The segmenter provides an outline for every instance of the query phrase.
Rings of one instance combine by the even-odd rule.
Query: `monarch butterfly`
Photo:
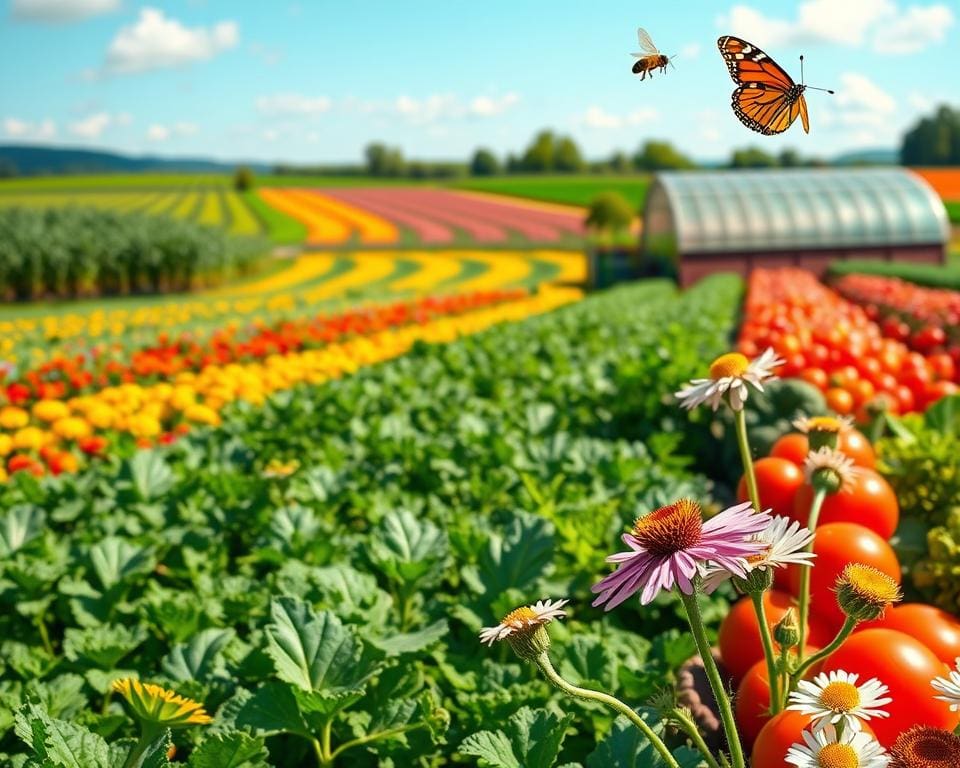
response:
[[[638,59],[632,67],[633,74],[641,74],[641,80],[645,79],[648,71],[652,80],[654,71],[658,69],[662,72],[666,73],[666,68],[670,61],[669,57],[660,53],[649,34],[642,28],[638,28],[638,38],[641,52],[630,54]]]
[[[718,46],[734,82],[738,84],[732,95],[732,108],[738,119],[749,128],[764,135],[778,134],[787,130],[799,114],[805,132],[809,134],[809,122],[807,106],[803,93],[809,87],[802,83],[798,85],[781,67],[759,48],[737,37],[723,36],[718,39]],[[812,88],[816,90],[824,90],[832,94],[833,90]],[[801,55],[801,74],[804,59]]]

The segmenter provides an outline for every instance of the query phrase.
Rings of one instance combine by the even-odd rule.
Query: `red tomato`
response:
[[[718,646],[726,669],[735,680],[739,682],[754,664],[764,657],[759,627],[753,605],[749,598],[745,597],[733,604],[721,624],[718,635]],[[764,593],[764,604],[767,621],[772,626],[777,623],[789,607],[795,607],[795,602],[789,593],[774,590]],[[822,647],[833,638],[833,634],[816,617],[810,616],[809,641],[811,645]]]
[[[859,405],[866,403],[875,395],[876,391],[875,387],[869,380],[863,379],[859,379],[849,385],[849,390],[854,399],[855,403]]]
[[[944,397],[955,394],[960,391],[960,387],[951,381],[947,380],[942,380],[928,384],[925,389],[924,394],[924,402],[929,405]]]
[[[790,747],[795,743],[803,743],[802,733],[810,724],[810,717],[793,710],[785,710],[769,720],[756,738],[751,755],[751,765],[755,768],[796,768],[792,765],[785,762],[785,757]],[[863,731],[869,734],[873,733],[869,724],[876,721],[863,722]]]
[[[741,681],[734,700],[736,720],[745,752],[750,750],[762,728],[770,718],[770,699],[769,680],[765,659],[761,659],[751,667]]]
[[[833,372],[830,376],[830,383],[832,387],[846,388],[851,384],[859,379],[859,371],[854,365],[844,365]]]
[[[821,368],[814,367],[807,368],[800,372],[798,377],[821,390],[827,389],[828,385],[828,374]]]
[[[851,458],[856,465],[871,469],[875,468],[876,460],[875,453],[871,444],[861,431],[854,429],[842,431],[838,441],[838,449]]]
[[[862,563],[878,569],[893,578],[897,583],[901,583],[901,571],[897,556],[888,542],[864,526],[847,522],[838,522],[818,526],[813,550],[816,555],[810,577],[811,613],[835,631],[842,625],[845,617],[837,604],[834,590],[837,578],[848,563]],[[800,577],[799,566],[790,566],[790,590],[793,595],[799,595]],[[814,637],[811,630],[811,642],[820,645],[825,644]]]
[[[809,444],[807,436],[801,433],[789,433],[780,437],[774,444],[771,450],[770,456],[785,459],[793,463],[798,466],[802,466],[809,451]]]
[[[764,509],[771,508],[775,515],[788,516],[793,508],[795,494],[804,483],[803,472],[797,465],[786,459],[774,457],[768,457],[757,460],[754,464],[760,502]],[[749,499],[745,475],[738,484],[738,497],[742,502]]]
[[[837,387],[832,387],[825,392],[826,402],[829,408],[841,415],[846,415],[852,412],[854,408],[854,400],[851,394],[847,390]]]
[[[916,399],[911,389],[904,385],[898,385],[894,393],[899,403],[901,413],[908,413],[916,409]]]
[[[886,540],[894,534],[899,521],[899,508],[895,492],[886,480],[873,470],[861,468],[849,490],[829,495],[825,499],[821,508],[819,525],[843,522],[861,524]],[[813,495],[813,489],[805,484],[796,494],[793,518],[805,523]]]
[[[960,622],[952,615],[934,606],[921,603],[908,603],[895,606],[888,610],[883,618],[870,623],[863,629],[882,628],[900,631],[915,638],[928,648],[945,664],[952,665],[960,655]]]
[[[889,696],[893,700],[883,708],[891,715],[886,718],[874,718],[869,721],[879,742],[888,749],[900,733],[915,725],[924,725],[953,730],[958,724],[958,714],[950,712],[948,703],[934,699],[929,682],[935,677],[944,675],[947,666],[919,641],[904,633],[888,629],[869,629],[852,635],[825,662],[823,668],[824,673],[839,670],[859,674],[861,682],[875,677],[889,687]]]
[[[938,353],[928,357],[928,363],[932,369],[936,377],[941,380],[951,381],[955,378],[956,372],[956,366],[950,354],[946,353]]]

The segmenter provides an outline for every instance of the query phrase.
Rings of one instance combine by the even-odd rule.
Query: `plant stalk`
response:
[[[735,423],[738,445],[744,470],[749,496],[756,512],[762,511],[754,466],[748,439],[745,411],[742,409],[735,412]]]
[[[684,709],[680,708],[675,708],[671,713],[672,719],[677,723],[680,728],[691,740],[704,757],[709,767],[710,768],[720,768],[718,761],[713,756],[709,748],[705,742],[697,726]]]
[[[681,591],[680,596],[686,610],[688,621],[714,695],[724,729],[730,753],[732,768],[745,768],[745,761],[739,735],[730,701],[713,657],[700,612],[696,594],[688,595]]]
[[[836,650],[849,636],[858,623],[857,619],[848,616],[838,634],[830,644],[811,656],[800,664],[795,672],[791,675],[790,690],[792,690],[808,669],[820,661],[824,660]]]
[[[678,763],[662,740],[652,729],[635,711],[622,701],[607,693],[579,687],[567,682],[554,668],[547,653],[543,652],[534,660],[549,682],[568,695],[578,698],[596,701],[604,704],[630,720],[646,737],[669,768],[680,768]]]
[[[810,596],[810,578],[812,566],[800,566],[799,623],[799,641],[797,649],[799,662],[803,662],[808,629],[807,625],[808,621]],[[812,500],[807,523],[807,528],[815,534],[821,509],[827,493],[826,489],[821,487],[816,489]],[[804,551],[812,553],[815,538],[810,541]]]
[[[758,621],[761,639],[768,673],[770,692],[771,714],[777,714],[780,710],[780,689],[774,647],[769,625],[766,616],[765,607],[763,601],[764,592],[755,592],[750,595]]]

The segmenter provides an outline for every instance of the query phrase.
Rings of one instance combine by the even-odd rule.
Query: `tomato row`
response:
[[[901,340],[887,336],[883,328],[870,317],[867,310],[845,299],[819,282],[811,272],[793,268],[755,269],[750,278],[739,342],[739,350],[750,358],[770,346],[786,361],[777,373],[784,377],[799,377],[824,391],[829,408],[841,414],[853,414],[862,422],[868,419],[868,407],[881,399],[891,412],[900,413],[922,410],[940,398],[958,391],[955,381],[958,367],[949,353],[933,348],[926,354],[911,349]]]
[[[908,604],[892,608],[883,619],[859,625],[855,634],[825,661],[821,671],[844,670],[860,674],[864,680],[875,676],[890,687],[894,700],[890,718],[871,722],[880,742],[888,747],[900,732],[919,722],[954,729],[959,719],[944,703],[935,701],[929,683],[960,655],[960,622],[930,605]],[[810,576],[810,610],[806,656],[830,643],[845,620],[833,593],[837,578],[848,563],[859,562],[876,568],[901,583],[901,568],[896,554],[888,542],[899,522],[899,509],[893,488],[876,472],[873,448],[859,431],[851,429],[841,432],[838,445],[858,466],[858,472],[848,490],[827,497],[822,508],[813,549],[816,555]],[[771,717],[768,679],[756,614],[748,597],[732,605],[719,630],[718,644],[724,665],[738,687],[735,702],[737,718],[746,747],[753,747],[754,765],[772,768],[787,766],[783,759],[790,744],[796,742],[810,718],[790,712]],[[812,494],[800,467],[810,448],[805,434],[793,433],[779,438],[768,456],[755,463],[760,502],[776,514],[807,523]],[[798,599],[800,584],[799,567],[778,570],[773,589],[764,594],[765,616],[772,627]],[[748,498],[743,480],[737,492],[741,500]]]

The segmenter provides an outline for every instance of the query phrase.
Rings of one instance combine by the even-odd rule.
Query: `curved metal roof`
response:
[[[903,168],[885,169],[794,169],[693,172],[665,172],[655,175],[644,212],[645,220],[654,207],[669,206],[679,252],[735,252],[766,250],[945,243],[950,233],[944,206],[932,188],[921,178]]]

